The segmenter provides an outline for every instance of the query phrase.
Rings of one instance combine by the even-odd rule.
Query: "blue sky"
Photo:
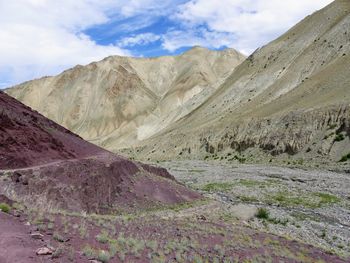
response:
[[[149,57],[165,55],[175,55],[183,52],[196,44],[212,49],[234,48],[248,55],[257,48],[266,44],[284,32],[307,15],[329,4],[332,0],[219,0],[72,0],[18,0],[14,1],[0,0],[0,88],[8,87],[25,81],[48,75],[54,75],[78,64],[84,65],[111,55],[121,55],[143,57]]]

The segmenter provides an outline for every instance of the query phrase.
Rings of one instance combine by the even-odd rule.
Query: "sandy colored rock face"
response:
[[[244,61],[245,57],[241,54],[231,49],[220,51],[210,51],[201,47],[196,47],[177,57],[143,58],[108,57],[102,61],[85,66],[78,66],[55,77],[50,77],[28,82],[13,88],[6,90],[7,93],[89,141],[108,149],[113,150],[133,145],[153,135],[192,111],[210,96],[237,65]]]
[[[225,154],[232,151],[254,157],[267,153],[268,158],[281,155],[307,158],[317,161],[326,161],[337,162],[350,151],[350,1],[338,0],[325,8],[306,18],[282,36],[253,53],[246,61],[239,65],[214,94],[197,109],[147,141],[143,142],[138,152],[128,151],[129,154],[155,159],[200,157]]]

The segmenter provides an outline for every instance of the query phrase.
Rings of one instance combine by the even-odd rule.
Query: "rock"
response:
[[[53,252],[53,250],[49,248],[45,247],[40,247],[42,248],[38,248],[36,251],[36,254],[39,255],[51,255]]]
[[[203,215],[198,215],[197,217],[197,221],[198,220],[206,221],[206,217]]]
[[[30,236],[34,239],[43,239],[44,235],[42,235],[42,234],[38,232],[33,232],[35,233],[31,233]]]

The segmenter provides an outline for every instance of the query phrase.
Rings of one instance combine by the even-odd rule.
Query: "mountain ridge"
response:
[[[99,62],[93,62],[86,66],[77,66],[57,76],[25,83],[4,91],[22,101],[26,104],[38,110],[47,117],[78,133],[86,139],[111,150],[125,146],[132,145],[162,129],[175,120],[189,112],[198,105],[216,89],[218,81],[223,80],[245,57],[233,49],[227,49],[220,51],[212,51],[205,48],[195,47],[179,56],[174,57],[142,58],[132,58],[116,56],[108,57]]]

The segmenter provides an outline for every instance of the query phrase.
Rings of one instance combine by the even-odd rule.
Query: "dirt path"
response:
[[[30,237],[30,227],[25,225],[19,221],[19,219],[10,215],[0,212],[0,263],[29,263],[48,262],[48,258],[41,258],[35,255],[35,250],[44,245],[44,241],[35,240]]]
[[[42,164],[38,165],[30,166],[22,168],[8,169],[0,169],[0,173],[13,172],[20,171],[35,170],[46,167],[59,165],[66,162],[72,162],[84,159],[110,159],[108,156],[111,154],[108,152],[101,152],[101,153],[90,155],[79,158],[74,158],[67,160],[59,160],[52,162]]]

